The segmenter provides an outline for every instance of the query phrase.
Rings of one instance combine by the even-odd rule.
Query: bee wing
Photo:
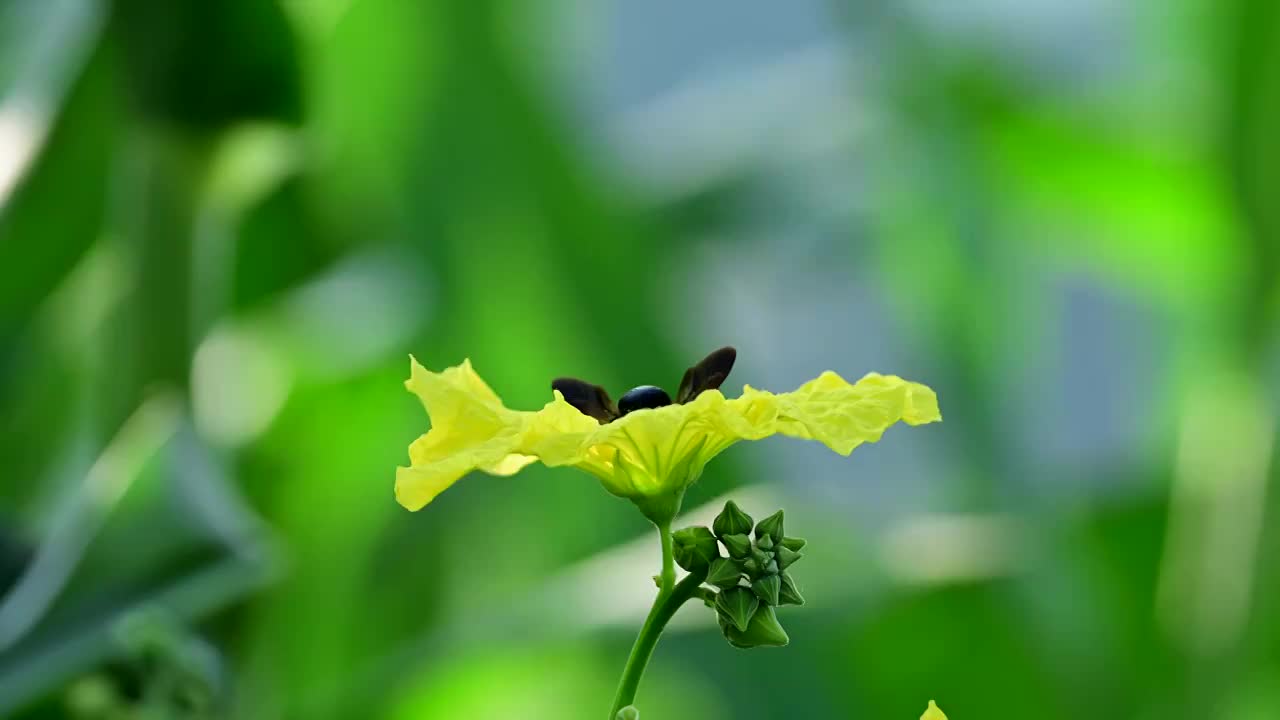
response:
[[[620,417],[619,412],[606,391],[601,387],[576,378],[561,377],[554,380],[551,385],[553,390],[559,391],[568,403],[584,414],[597,419],[602,425]]]
[[[718,389],[728,376],[736,359],[736,350],[732,347],[726,346],[714,351],[701,361],[687,370],[680,384],[675,403],[684,403],[694,399],[704,390]]]

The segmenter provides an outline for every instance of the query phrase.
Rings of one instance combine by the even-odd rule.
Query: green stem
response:
[[[635,642],[621,678],[609,720],[614,720],[618,711],[627,706],[633,704],[640,682],[660,636],[677,609],[692,597],[702,582],[703,578],[692,575],[679,582],[670,593],[660,592]]]
[[[674,554],[673,549],[673,538],[670,527],[670,522],[658,525],[660,537],[662,554],[662,573],[661,578],[662,582],[661,593],[670,593],[675,585]]]
[[[662,586],[634,644],[619,683],[609,720],[614,720],[621,709],[632,704],[645,670],[663,630],[678,608],[694,596],[705,578],[705,573],[693,573],[677,584],[675,580],[673,545],[669,523],[659,525],[663,557],[662,574]]]

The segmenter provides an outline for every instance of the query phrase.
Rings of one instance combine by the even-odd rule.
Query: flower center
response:
[[[632,389],[623,395],[619,400],[617,406],[620,413],[624,415],[639,409],[656,408],[672,404],[671,398],[665,390],[656,386],[648,385],[643,385]]]

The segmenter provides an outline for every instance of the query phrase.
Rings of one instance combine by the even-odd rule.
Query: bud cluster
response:
[[[786,569],[801,557],[804,539],[785,537],[781,510],[757,523],[730,500],[714,521],[711,529],[699,526],[682,529],[673,534],[675,561],[690,573],[705,573],[705,584],[710,587],[701,591],[702,600],[716,611],[721,630],[730,644],[740,648],[787,645],[789,638],[777,620],[774,608],[781,605],[802,605],[804,601]]]

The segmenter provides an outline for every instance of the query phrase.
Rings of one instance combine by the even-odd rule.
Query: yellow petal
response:
[[[411,357],[411,376],[405,386],[420,398],[432,421],[432,429],[409,446],[410,466],[396,469],[396,496],[399,503],[411,510],[420,509],[468,472],[477,468],[496,475],[510,475],[539,458],[516,451],[529,433],[532,418],[543,414],[509,410],[473,369],[469,360],[438,373],[428,371]],[[542,418],[544,431],[585,430],[598,424],[561,401],[570,412],[548,413]]]
[[[920,720],[947,720],[945,715],[937,706],[933,700],[929,700],[929,705],[925,713],[921,716]]]
[[[594,474],[611,493],[637,500],[678,493],[698,478],[708,460],[740,440],[757,440],[777,433],[819,441],[845,456],[861,443],[878,441],[885,429],[901,420],[913,425],[941,420],[936,399],[930,388],[895,377],[870,374],[854,385],[830,371],[790,393],[775,394],[746,387],[741,397],[728,401],[718,389],[705,392],[689,403],[636,411],[604,426],[570,406],[557,391],[553,400],[536,413],[509,410],[466,362],[437,374],[425,370],[414,360],[407,387],[421,398],[432,418],[432,430],[409,446],[411,466],[397,470],[397,499],[406,507],[415,511],[473,468],[507,476],[537,459],[549,466],[572,466]]]
[[[834,372],[827,371],[814,380],[804,384],[794,392],[778,395],[778,432],[796,437],[818,440],[842,455],[846,455],[863,442],[877,442],[886,428],[901,420],[913,426],[941,420],[935,393],[926,386],[905,381],[898,377],[870,373],[854,384],[850,384]]]

